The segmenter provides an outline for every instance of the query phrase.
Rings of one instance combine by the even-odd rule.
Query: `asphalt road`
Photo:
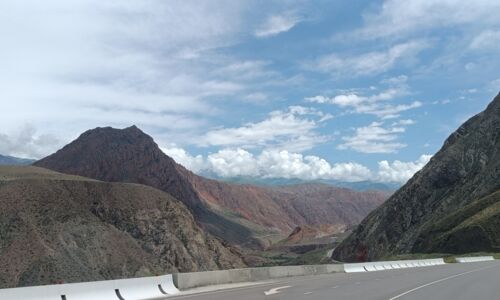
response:
[[[327,275],[299,277],[277,281],[261,285],[195,294],[171,297],[168,299],[205,300],[305,300],[358,300],[362,299],[387,300],[500,300],[500,261],[489,262],[467,263],[428,267],[359,273],[339,273]]]

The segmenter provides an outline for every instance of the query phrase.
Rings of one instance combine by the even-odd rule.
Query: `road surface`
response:
[[[362,299],[381,300],[500,300],[500,261],[468,263],[428,267],[358,273],[339,273],[327,275],[300,277],[285,279],[266,284],[195,294],[174,296],[168,299],[199,300],[325,300],[358,300]]]

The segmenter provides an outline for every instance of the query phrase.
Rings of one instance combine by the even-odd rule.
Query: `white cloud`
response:
[[[391,163],[385,160],[378,163],[379,170],[378,171],[378,180],[382,182],[404,182],[411,178],[415,173],[421,169],[428,163],[432,156],[433,155],[422,155],[419,159],[413,162],[404,162],[396,160]]]
[[[398,37],[411,34],[418,31],[422,31],[438,27],[451,27],[473,25],[477,26],[479,24],[486,25],[499,24],[498,18],[492,12],[500,10],[500,2],[488,0],[467,1],[455,0],[410,0],[406,1],[392,0],[386,0],[379,8],[372,12],[364,15],[365,26],[356,33],[365,39],[374,39],[382,37],[394,36]]]
[[[408,87],[406,83],[407,77],[403,75],[383,80],[382,82],[387,84],[394,85],[379,93],[371,95],[362,95],[356,92],[352,92],[344,94],[337,95],[333,97],[329,97],[321,95],[305,98],[305,101],[323,104],[331,104],[336,105],[342,108],[347,108],[352,109],[347,113],[369,114],[374,115],[382,119],[398,118],[402,112],[423,106],[420,101],[414,101],[408,104],[392,104],[386,103],[395,99],[409,94]]]
[[[255,33],[255,37],[263,38],[272,36],[276,35],[280,33],[289,31],[302,20],[296,16],[292,14],[286,14],[284,15],[274,15],[269,17],[261,26]]]
[[[277,72],[268,69],[270,68],[271,62],[262,60],[246,60],[242,61],[236,61],[232,62],[213,71],[213,75],[224,78],[229,78],[247,81],[258,79],[267,79],[278,76]]]
[[[354,135],[351,136],[343,137],[343,143],[338,146],[337,149],[344,150],[351,149],[363,153],[394,153],[403,148],[407,145],[396,141],[400,134],[405,132],[405,128],[401,126],[383,127],[384,124],[379,122],[374,122],[367,126],[356,128]]]
[[[211,154],[204,158],[200,155],[192,156],[184,150],[175,146],[162,148],[165,153],[187,168],[195,172],[208,172],[226,178],[242,176],[246,177],[267,178],[296,178],[304,180],[319,180],[317,179],[347,181],[352,182],[369,180],[383,182],[405,182],[430,159],[431,155],[422,155],[416,162],[403,162],[396,160],[391,163],[385,160],[378,162],[378,171],[372,171],[367,167],[355,162],[348,162],[331,164],[324,159],[317,156],[295,153],[284,150],[263,150],[257,156],[244,149],[238,148],[233,149],[227,148]]]
[[[207,159],[211,171],[219,176],[224,177],[249,176],[260,176],[260,167],[257,162],[257,159],[249,152],[240,148],[237,149],[224,149],[208,156]]]
[[[53,134],[65,141],[78,133],[97,126],[124,127],[135,124],[147,130],[162,131],[169,139],[179,134],[203,129],[213,115],[220,112],[213,99],[235,98],[254,93],[241,78],[214,74],[214,70],[225,68],[229,63],[238,63],[231,55],[217,53],[217,49],[235,44],[241,39],[243,27],[251,27],[247,18],[248,4],[229,0],[200,2],[188,0],[164,2],[158,0],[105,2],[96,0],[84,1],[18,1],[5,0],[0,6],[0,34],[3,38],[0,50],[0,80],[2,84],[0,95],[2,104],[0,127],[7,132],[14,131],[20,121],[32,124],[39,131]],[[260,65],[260,72],[265,72],[265,65]]]
[[[42,134],[37,134],[36,129],[30,125],[26,125],[10,134],[0,133],[0,154],[9,155],[24,158],[37,158],[51,151],[53,147],[60,146],[60,141],[52,135]]]
[[[393,123],[392,126],[396,126],[401,125],[405,126],[410,125],[414,125],[416,122],[414,120],[410,119],[404,119]]]
[[[311,148],[316,145],[326,141],[327,137],[317,134],[315,131],[319,123],[331,117],[315,109],[298,106],[292,106],[286,111],[274,111],[269,114],[268,118],[260,122],[252,123],[248,123],[240,127],[215,129],[208,132],[203,136],[194,142],[201,146],[217,146],[250,148],[261,147],[286,149],[292,151],[300,151]]]
[[[194,172],[198,172],[206,168],[206,164],[202,155],[193,156],[183,149],[174,145],[169,147],[161,147],[161,150],[166,154],[174,159],[178,163],[182,165],[188,169]]]
[[[269,98],[269,97],[267,94],[259,92],[255,92],[257,93],[252,93],[247,95],[243,97],[243,100],[248,102],[255,103],[262,103],[266,102]]]
[[[496,31],[492,30],[485,30],[479,34],[474,38],[469,46],[471,49],[476,50],[491,50],[498,49],[500,46],[500,30]]]
[[[305,64],[307,68],[317,71],[347,76],[353,76],[380,74],[393,68],[399,61],[410,58],[414,58],[417,54],[429,46],[429,42],[422,40],[414,40],[408,42],[397,44],[384,51],[377,51],[365,53],[358,55],[342,55],[335,53],[323,56],[314,62]]]
[[[421,107],[423,104],[419,101],[415,101],[408,104],[388,105],[388,104],[380,106],[370,107],[366,107],[365,109],[361,109],[360,112],[365,113],[372,114],[377,116],[383,119],[390,119],[399,117],[401,112]]]

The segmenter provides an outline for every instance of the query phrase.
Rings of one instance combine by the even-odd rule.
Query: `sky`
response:
[[[500,1],[489,0],[463,1],[456,0],[310,1],[225,1],[158,1],[142,0],[132,1],[62,0],[30,1],[2,0],[0,7],[0,154],[38,159],[50,154],[91,128],[108,126],[123,128],[134,124],[153,137],[163,151],[193,172],[214,174],[220,177],[297,178],[308,180],[327,179],[349,181],[405,182],[439,150],[447,136],[470,117],[484,109],[500,90],[500,19],[495,12],[500,11]]]

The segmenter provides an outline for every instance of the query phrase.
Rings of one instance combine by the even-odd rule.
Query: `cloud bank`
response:
[[[306,180],[315,180],[322,179],[354,182],[367,180],[371,181],[404,183],[416,172],[422,168],[430,159],[432,155],[423,155],[417,160],[413,162],[402,162],[397,160],[392,162],[382,161],[378,162],[378,170],[374,171],[358,163],[353,162],[337,163],[332,164],[322,158],[312,155],[305,155],[284,150],[263,150],[257,155],[240,148],[219,150],[204,157],[200,155],[193,156],[181,148],[174,146],[170,147],[161,147],[164,152],[182,165],[196,173],[205,172],[213,173],[220,177],[229,178],[241,176],[246,177],[271,178],[296,178]]]

